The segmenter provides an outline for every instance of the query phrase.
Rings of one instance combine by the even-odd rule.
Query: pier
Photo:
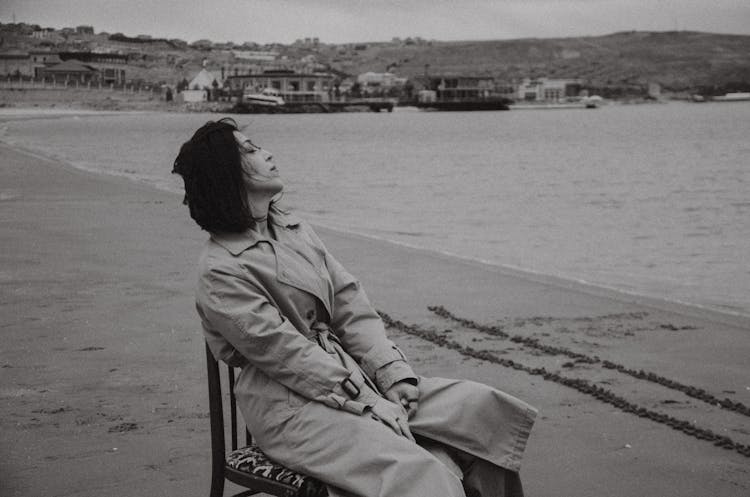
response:
[[[343,101],[334,101],[321,103],[321,105],[330,108],[329,112],[345,110],[346,107],[365,107],[374,112],[379,112],[383,110],[390,112],[392,112],[395,104],[393,99],[375,98],[362,98]]]
[[[353,111],[357,111],[367,109],[373,112],[379,112],[384,110],[388,112],[392,112],[396,102],[392,99],[382,98],[360,98],[358,99],[352,99],[329,101],[312,101],[286,102],[282,105],[277,106],[252,104],[247,102],[238,102],[230,111],[240,113],[329,113]]]

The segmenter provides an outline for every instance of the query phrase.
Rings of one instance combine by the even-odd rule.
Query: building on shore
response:
[[[0,53],[0,75],[12,77],[34,77],[34,68],[28,53],[24,52],[14,52],[8,52]]]
[[[285,69],[280,61],[280,54],[276,51],[248,50],[235,48],[224,52],[229,55],[228,60],[221,62],[221,72],[222,80],[229,76],[237,76],[251,74],[259,74],[266,70]]]
[[[29,53],[33,70],[33,78],[42,78],[43,71],[47,68],[58,64],[62,62],[58,52],[46,50],[31,50]]]
[[[218,77],[213,73],[204,68],[188,83],[188,89],[193,90],[197,90],[210,89],[223,86],[219,77]]]
[[[517,86],[517,91],[516,98],[521,101],[534,102],[532,101],[547,102],[559,102],[571,97],[576,97],[580,95],[582,86],[581,80],[575,79],[526,78]]]
[[[44,39],[55,38],[61,41],[65,39],[56,34],[56,29],[48,27],[46,28],[41,28],[34,30],[31,36],[35,39],[40,39],[40,40]]]
[[[415,88],[420,91],[420,98],[436,99],[442,101],[476,100],[489,99],[495,97],[495,82],[494,78],[487,76],[461,76],[439,75],[428,75],[414,78]]]
[[[260,62],[270,62],[276,60],[279,56],[279,52],[275,51],[267,51],[249,50],[235,49],[230,52],[235,59],[247,61],[255,63]]]
[[[60,52],[44,50],[32,50],[28,52],[12,52],[0,53],[0,75],[17,76],[36,79],[51,78],[56,81],[71,81],[100,83],[106,85],[114,84],[119,86],[125,83],[125,76],[126,72],[124,68],[128,61],[128,55],[84,51],[76,52]],[[60,65],[65,62],[71,62],[71,64]]]
[[[275,89],[285,102],[328,102],[333,91],[334,75],[327,73],[299,73],[289,70],[271,70],[258,74],[232,75],[227,78],[227,84],[233,93],[239,95],[250,92],[259,93],[268,88]]]
[[[81,52],[59,52],[58,54],[61,61],[72,60],[76,60],[99,71],[99,81],[103,84],[108,85],[112,84],[117,85],[123,85],[126,81],[126,71],[124,67],[128,64],[129,55],[105,52]]]
[[[57,52],[41,50],[33,50],[28,52],[24,51],[11,51],[0,53],[0,75],[5,76],[32,78],[40,78],[42,70],[62,62]]]
[[[204,67],[188,84],[187,88],[183,90],[180,94],[182,101],[187,103],[207,101],[211,99],[211,93],[223,86],[221,79]]]
[[[45,79],[50,79],[56,83],[61,82],[69,83],[74,82],[78,84],[98,84],[100,81],[99,76],[100,74],[98,70],[75,59],[71,59],[45,68],[40,71],[40,76]]]
[[[357,75],[357,82],[360,85],[361,91],[364,95],[369,95],[387,93],[395,89],[403,88],[409,79],[404,77],[399,77],[392,73],[388,72],[383,73],[367,72]]]
[[[203,102],[208,101],[210,90],[206,89],[186,89],[179,93],[179,98],[180,96],[182,102],[189,103]]]
[[[316,49],[320,46],[320,41],[318,37],[304,37],[306,38],[296,39],[292,46],[309,48]]]

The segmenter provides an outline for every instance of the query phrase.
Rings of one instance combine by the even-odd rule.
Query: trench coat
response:
[[[480,480],[489,468],[504,468],[516,480],[515,495],[523,495],[517,473],[536,413],[535,408],[494,388],[476,382],[416,376],[400,349],[387,337],[383,324],[359,283],[329,252],[309,225],[294,215],[273,207],[268,218],[274,237],[265,237],[256,232],[211,234],[200,257],[196,304],[207,343],[217,359],[242,369],[234,386],[239,408],[259,447],[274,461],[327,483],[330,496],[390,497],[463,496],[462,472],[478,460],[486,470],[476,472]],[[369,414],[369,409],[394,383],[404,380],[417,381],[420,389],[419,408],[408,423],[420,445],[398,435]]]

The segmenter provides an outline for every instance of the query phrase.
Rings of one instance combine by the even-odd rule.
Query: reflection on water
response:
[[[314,115],[235,116],[253,140],[272,151],[288,185],[286,200],[312,222],[463,256],[646,294],[750,314],[750,145],[747,140],[750,104],[674,104],[660,105],[612,106],[590,111],[578,109],[530,112],[435,113],[400,109],[391,114],[362,113]],[[216,115],[155,113],[9,122],[4,139],[73,162],[80,167],[129,176],[174,191],[182,190],[178,179],[169,173],[179,146],[199,125]]]

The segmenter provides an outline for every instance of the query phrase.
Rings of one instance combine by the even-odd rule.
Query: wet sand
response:
[[[209,440],[202,336],[193,305],[194,264],[205,236],[192,222],[178,197],[124,179],[91,174],[0,146],[0,311],[3,342],[0,353],[0,494],[4,496],[74,496],[207,495],[209,486]],[[741,454],[750,443],[750,367],[750,323],[689,308],[651,302],[342,233],[320,229],[319,234],[338,258],[360,278],[377,308],[405,324],[389,329],[419,373],[474,379],[496,386],[537,406],[541,411],[528,446],[522,473],[528,496],[736,496],[750,494],[750,454]],[[427,306],[442,306],[455,316],[474,321],[461,323],[429,310]]]

